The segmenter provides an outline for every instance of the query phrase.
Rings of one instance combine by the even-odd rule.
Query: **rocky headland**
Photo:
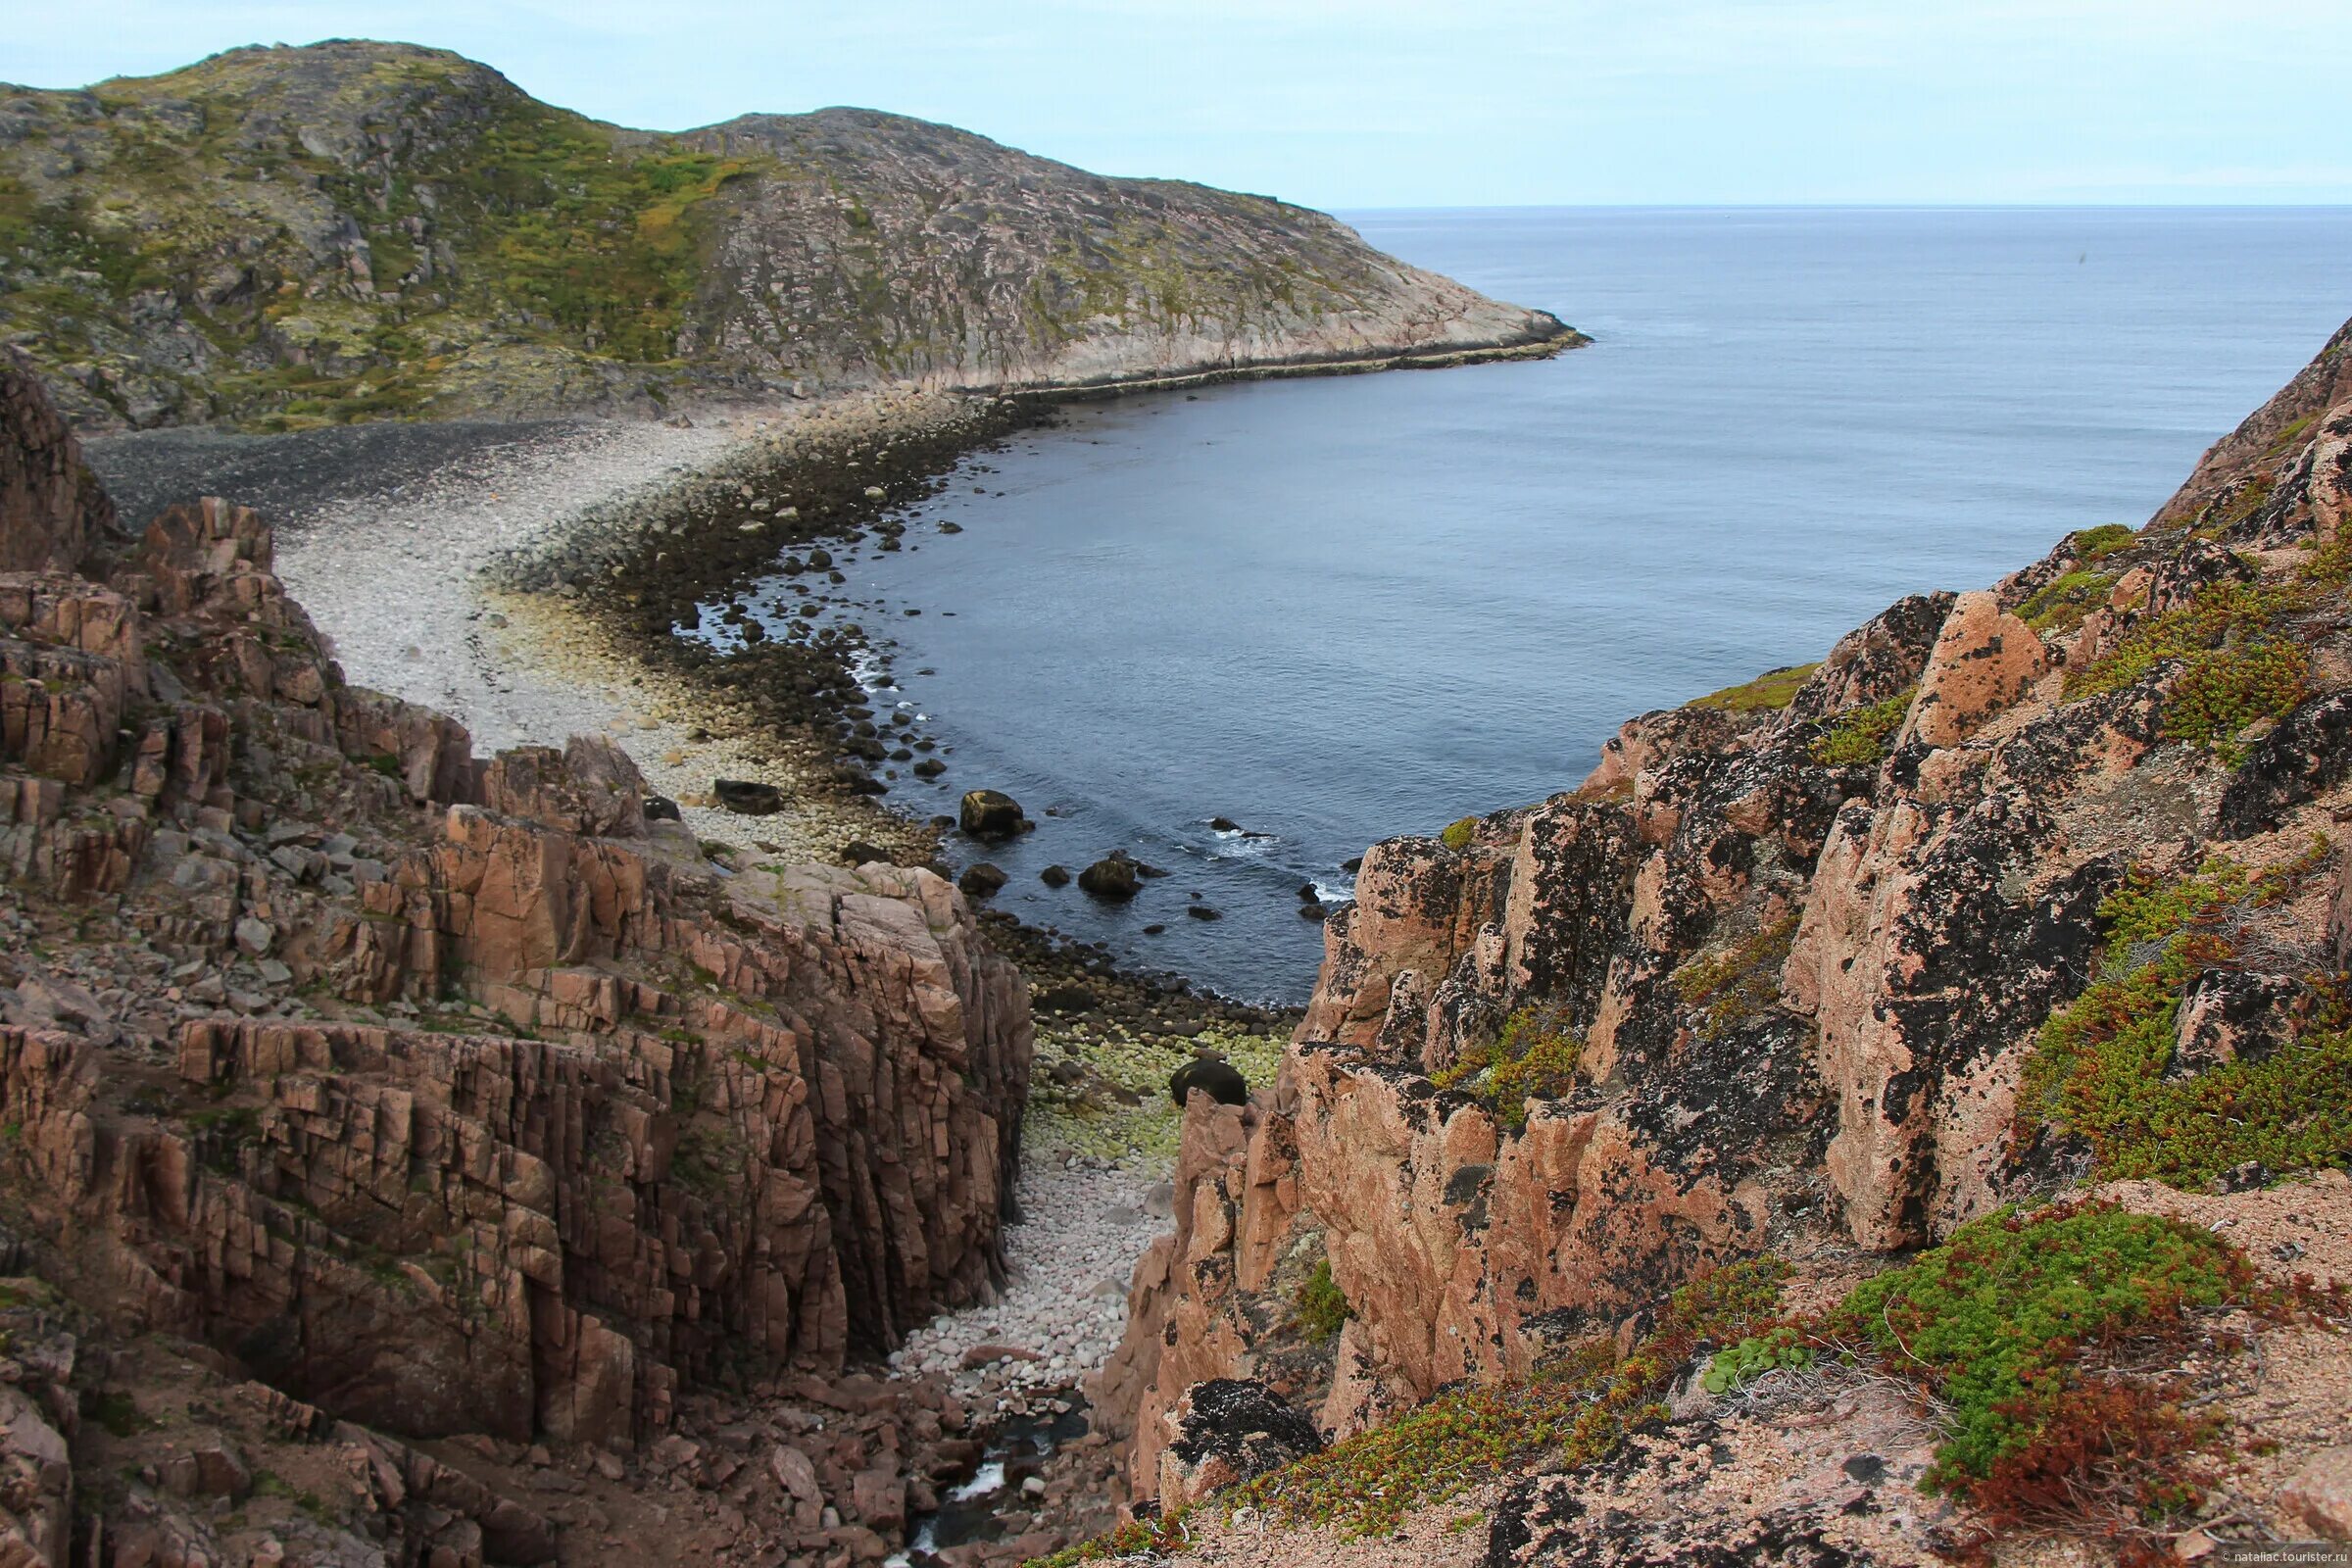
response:
[[[906,383],[932,389],[1087,388],[1547,353],[1583,340],[1546,313],[1502,304],[1374,251],[1334,219],[1281,202],[1175,181],[1102,178],[953,128],[858,109],[750,116],[680,135],[620,129],[537,102],[491,70],[446,51],[338,40],[305,47],[236,49],[176,72],[65,91],[0,86],[0,338],[26,352],[84,428],[229,421],[278,430],[392,416],[512,415],[564,409],[669,416],[690,405]]]
[[[2237,1543],[2352,1535],[2352,995],[2346,992],[2352,687],[2352,326],[2207,458],[2148,526],[2081,532],[1991,589],[1906,598],[1809,663],[1628,723],[1582,785],[1544,802],[1372,848],[1276,1080],[1239,1107],[1192,1098],[1173,1182],[1173,1224],[1135,1272],[1125,1342],[1095,1393],[1122,1446],[1138,1521],[1055,1559],[1521,1564],[2197,1561]]]
[[[218,502],[169,509],[137,535],[123,529],[32,378],[10,369],[0,390],[7,876],[0,1061],[10,1350],[7,1527],[16,1561],[553,1561],[567,1527],[583,1561],[614,1514],[577,1494],[704,1456],[711,1421],[737,1423],[716,1450],[784,1477],[758,1499],[688,1496],[689,1514],[732,1511],[723,1550],[854,1551],[899,1526],[963,1411],[946,1396],[841,1380],[943,1309],[995,1297],[1034,1044],[1026,984],[983,943],[961,895],[924,869],[737,864],[649,812],[628,756],[600,737],[481,757],[449,717],[351,686],[273,573],[271,534],[254,514]],[[570,1501],[526,1477],[552,1462],[534,1441],[568,1454]],[[829,1408],[858,1417],[811,1444]]]

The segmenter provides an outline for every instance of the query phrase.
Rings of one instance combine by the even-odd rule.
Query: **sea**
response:
[[[908,708],[950,765],[934,784],[901,778],[890,799],[915,813],[953,812],[963,789],[995,787],[1018,798],[1039,828],[1009,845],[951,847],[1009,873],[998,906],[1247,1001],[1298,1002],[1309,993],[1324,947],[1302,894],[1335,907],[1367,845],[1573,790],[1623,720],[1825,653],[1838,637],[1904,594],[1984,586],[2089,524],[2144,522],[2210,444],[2275,392],[2352,312],[2352,209],[1390,210],[1343,215],[1375,246],[1512,302],[1548,309],[1595,340],[1550,361],[1233,385],[1088,404],[965,465],[889,555],[862,550],[848,567],[858,617],[891,657],[880,702]],[[1115,850],[1166,871],[1128,905],[1105,904],[1040,880],[1050,864],[1076,869]]]

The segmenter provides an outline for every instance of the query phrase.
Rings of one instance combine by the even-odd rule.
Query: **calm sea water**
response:
[[[872,632],[896,640],[900,691],[954,753],[938,786],[899,785],[902,807],[952,810],[956,792],[985,784],[1018,796],[1042,830],[986,856],[1013,874],[999,904],[1250,999],[1303,997],[1320,958],[1320,930],[1296,913],[1302,882],[1345,896],[1344,862],[1375,840],[1543,798],[1578,783],[1622,719],[1823,653],[1838,636],[1906,592],[1984,585],[2086,524],[2145,520],[2202,452],[2304,363],[2352,309],[2352,211],[1520,211],[1353,214],[1370,242],[1508,300],[1549,308],[1598,340],[1553,362],[1238,386],[1092,406],[980,463],[923,513],[915,551],[860,558],[850,569]],[[1128,907],[1107,907],[1036,879],[1051,861],[1074,867],[1116,848],[1171,870]],[[1217,814],[1270,838],[1212,833]]]

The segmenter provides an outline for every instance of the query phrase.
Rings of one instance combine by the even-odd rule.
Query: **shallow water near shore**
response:
[[[1041,826],[1016,843],[957,852],[1012,873],[997,905],[1246,999],[1301,999],[1321,955],[1320,929],[1298,914],[1301,886],[1345,897],[1343,863],[1371,842],[1572,789],[1624,718],[1824,654],[1835,638],[1906,592],[1985,585],[2081,526],[2146,519],[2205,448],[2303,364],[2340,321],[2352,275],[2352,211],[1747,211],[1385,213],[1353,219],[1372,243],[1507,299],[1552,309],[1598,342],[1549,362],[1215,388],[1073,407],[1062,423],[975,458],[916,516],[904,553],[858,552],[848,575],[872,635],[897,641],[888,702],[911,705],[952,764],[937,783],[898,782],[892,804],[923,815],[983,785],[1014,793]],[[1168,870],[1130,905],[1106,906],[1037,879],[1120,848]],[[1220,814],[1262,838],[1212,830]]]

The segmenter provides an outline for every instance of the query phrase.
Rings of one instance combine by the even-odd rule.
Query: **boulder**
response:
[[[1066,867],[1059,864],[1052,864],[1040,871],[1040,879],[1046,886],[1056,889],[1067,886],[1072,881],[1072,874]]]
[[[2277,1499],[2278,1507],[2320,1537],[2331,1541],[2352,1541],[2352,1446],[2337,1446],[2319,1450],[2281,1485]]]
[[[1325,1444],[1312,1422],[1274,1394],[1265,1384],[1254,1380],[1221,1379],[1197,1384],[1185,1391],[1165,1417],[1170,1439],[1159,1459],[1159,1497],[1163,1508],[1180,1507],[1321,1450]]]
[[[1207,1094],[1221,1103],[1229,1105],[1246,1105],[1249,1096],[1248,1085],[1242,1073],[1228,1062],[1210,1057],[1201,1057],[1181,1066],[1171,1075],[1169,1090],[1172,1099],[1178,1107],[1184,1107],[1192,1091],[1198,1090]]]
[[[968,792],[961,798],[958,820],[961,831],[969,837],[986,840],[1009,839],[1030,826],[1020,804],[1009,796],[992,789],[976,789]]]
[[[853,867],[875,862],[888,862],[892,858],[888,851],[867,841],[854,840],[847,843],[841,848],[838,858],[843,864]]]
[[[723,779],[713,781],[713,794],[719,806],[725,809],[739,814],[758,815],[773,814],[783,808],[784,796],[777,786],[763,782]]]
[[[1115,853],[1086,867],[1076,879],[1081,890],[1098,899],[1121,902],[1133,899],[1140,892],[1139,864],[1123,853]]]
[[[1002,890],[1008,880],[1007,874],[1000,868],[988,862],[978,862],[967,868],[957,880],[957,887],[969,897],[988,898]]]

